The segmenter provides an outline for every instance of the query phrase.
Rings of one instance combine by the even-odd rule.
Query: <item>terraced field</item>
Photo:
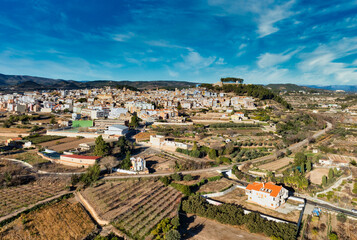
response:
[[[95,225],[90,217],[79,203],[72,203],[71,200],[63,200],[60,202],[45,206],[38,210],[23,215],[0,229],[0,239],[7,240],[19,240],[28,239],[45,240],[50,239],[54,240],[71,239],[83,239],[95,230]]]
[[[102,219],[114,222],[114,226],[128,235],[135,239],[144,239],[150,232],[162,219],[167,217],[172,218],[177,214],[177,209],[182,196],[182,193],[170,187],[166,187],[159,181],[146,179],[144,180],[132,180],[117,182],[107,182],[92,188],[86,189],[82,194],[94,208]]]
[[[64,190],[66,184],[64,180],[58,179],[50,179],[39,179],[32,183],[27,184],[14,187],[4,188],[0,189],[0,217],[8,214],[12,212],[17,209],[30,205],[42,200],[53,196]]]

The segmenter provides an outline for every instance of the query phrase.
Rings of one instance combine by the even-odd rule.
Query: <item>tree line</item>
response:
[[[182,210],[186,212],[196,214],[202,217],[212,219],[224,224],[237,225],[241,226],[243,225],[248,228],[249,231],[253,233],[262,233],[269,237],[277,239],[284,239],[291,240],[295,239],[297,231],[296,225],[288,223],[278,223],[274,221],[270,221],[262,218],[258,213],[252,212],[248,214],[244,214],[244,210],[238,205],[230,204],[225,203],[217,206],[209,204],[205,199],[200,196],[190,196],[182,202]]]

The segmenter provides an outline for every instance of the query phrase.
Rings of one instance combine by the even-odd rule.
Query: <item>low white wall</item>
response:
[[[116,172],[130,174],[135,174],[133,175],[138,174],[137,172],[121,169],[117,169]]]

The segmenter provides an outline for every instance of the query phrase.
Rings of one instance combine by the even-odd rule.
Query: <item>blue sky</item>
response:
[[[327,85],[332,84],[357,84],[357,1],[334,1],[298,0],[284,1],[262,0],[169,0],[162,1],[108,0],[101,1],[83,0],[60,1],[24,0],[0,0],[0,73],[7,74],[28,75],[77,80],[109,79],[114,80],[180,80],[211,83],[217,81],[222,77],[231,76],[244,78],[247,83],[286,83]]]

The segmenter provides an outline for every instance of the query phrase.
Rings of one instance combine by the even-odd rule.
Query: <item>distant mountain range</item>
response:
[[[140,90],[147,89],[163,88],[168,89],[180,88],[185,88],[194,86],[199,83],[183,81],[165,80],[143,81],[129,81],[125,80],[120,81],[106,80],[84,81],[80,81],[57,79],[39,77],[20,75],[8,75],[0,74],[0,90],[11,91],[41,90],[62,89],[73,89],[94,88],[98,88],[106,86],[115,87],[121,87],[125,86]],[[311,85],[301,86],[294,84],[269,84],[265,86],[275,91],[315,91],[319,92],[341,90],[348,92],[357,92],[357,85],[335,85],[325,86]]]
[[[334,91],[339,90],[343,90],[347,92],[357,92],[357,85],[330,85],[326,86],[312,85],[308,85],[302,86],[294,84],[269,84],[265,86],[275,91],[286,91],[290,92],[292,91],[299,92],[297,91],[321,92]]]
[[[0,90],[11,90],[16,91],[35,90],[58,89],[73,89],[94,88],[98,88],[106,86],[114,87],[118,87],[127,86],[139,89],[147,89],[164,88],[168,89],[177,88],[183,88],[195,86],[197,83],[182,81],[163,80],[157,81],[121,81],[105,80],[85,81],[81,81],[67,80],[38,77],[19,75],[8,75],[0,74]]]
[[[339,90],[343,90],[347,92],[357,92],[357,85],[330,85],[326,86],[312,85],[306,85],[307,87],[312,88],[322,89],[334,91]]]

